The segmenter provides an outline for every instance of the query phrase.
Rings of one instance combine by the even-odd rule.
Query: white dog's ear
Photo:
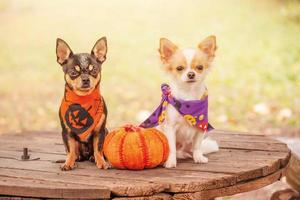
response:
[[[73,56],[73,53],[69,46],[68,45],[65,41],[59,38],[57,38],[56,43],[56,48],[57,62],[61,65],[63,65],[72,54]]]
[[[106,60],[107,48],[107,41],[106,37],[103,37],[99,39],[95,44],[91,52],[92,53],[90,54],[96,58],[98,62],[102,63]]]
[[[164,63],[168,61],[177,50],[179,48],[176,45],[169,40],[165,38],[161,38],[160,40],[160,44],[159,51],[161,59]]]
[[[202,41],[198,46],[198,48],[209,56],[209,58],[213,58],[215,56],[215,52],[217,48],[216,43],[216,37],[214,35],[210,35],[212,36],[209,36]]]

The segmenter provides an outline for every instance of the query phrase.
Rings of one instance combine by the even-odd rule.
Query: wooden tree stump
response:
[[[57,132],[26,132],[19,134],[6,134],[0,135],[0,196],[15,197],[54,198],[63,198],[134,199],[138,200],[147,199],[210,199],[221,196],[226,196],[253,190],[263,187],[279,180],[284,174],[290,158],[290,151],[285,144],[262,135],[251,135],[246,133],[228,132],[216,130],[209,134],[217,140],[220,146],[219,152],[208,155],[209,160],[208,164],[196,164],[191,160],[180,160],[177,167],[173,169],[158,168],[139,171],[118,170],[114,169],[106,170],[100,170],[91,162],[80,162],[75,170],[64,172],[60,171],[59,164],[53,161],[65,159],[65,153],[61,138],[61,134]],[[23,152],[23,147],[28,147],[31,158],[40,158],[39,160],[27,161],[20,160]]]
[[[300,158],[296,155],[292,155],[289,166],[288,165],[287,172],[286,176],[287,178],[287,182],[296,190],[300,193]]]

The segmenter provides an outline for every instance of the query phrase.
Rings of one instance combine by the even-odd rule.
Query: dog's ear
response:
[[[161,38],[160,40],[160,44],[159,51],[161,59],[163,62],[167,62],[177,50],[179,48],[169,40],[165,38]]]
[[[96,58],[98,62],[102,63],[106,60],[107,48],[107,41],[106,37],[103,37],[99,39],[95,44],[91,52],[92,53],[90,54]]]
[[[215,52],[217,48],[216,43],[216,37],[214,35],[210,35],[212,36],[209,36],[202,41],[198,46],[198,48],[208,55],[210,57],[208,58],[213,58],[215,56]]]
[[[56,48],[57,62],[62,65],[67,61],[69,57],[73,55],[73,53],[69,46],[68,45],[65,41],[59,38],[57,38],[56,43]]]

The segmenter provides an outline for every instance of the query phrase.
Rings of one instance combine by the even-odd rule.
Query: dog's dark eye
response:
[[[182,66],[177,66],[176,69],[177,71],[181,71],[185,68]]]
[[[203,65],[198,65],[195,67],[199,70],[203,70]]]
[[[74,70],[70,70],[72,71],[69,71],[69,75],[72,77],[74,77],[78,76],[78,72]]]
[[[98,68],[94,67],[93,68],[90,72],[91,75],[93,76],[97,76],[98,72],[99,72]]]

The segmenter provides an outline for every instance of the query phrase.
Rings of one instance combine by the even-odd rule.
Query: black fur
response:
[[[62,137],[64,144],[66,152],[69,152],[69,148],[68,139],[69,135],[65,125],[63,121],[63,119],[61,115],[60,114],[60,108],[59,110],[59,116],[62,129]]]
[[[95,134],[99,134],[98,149],[100,152],[103,148],[104,138],[105,140],[105,138],[108,133],[108,130],[106,128],[107,112],[108,114],[107,109],[107,107],[103,98],[102,97],[103,103],[104,108],[103,111],[105,115],[105,118],[103,122],[99,131],[100,132]]]

